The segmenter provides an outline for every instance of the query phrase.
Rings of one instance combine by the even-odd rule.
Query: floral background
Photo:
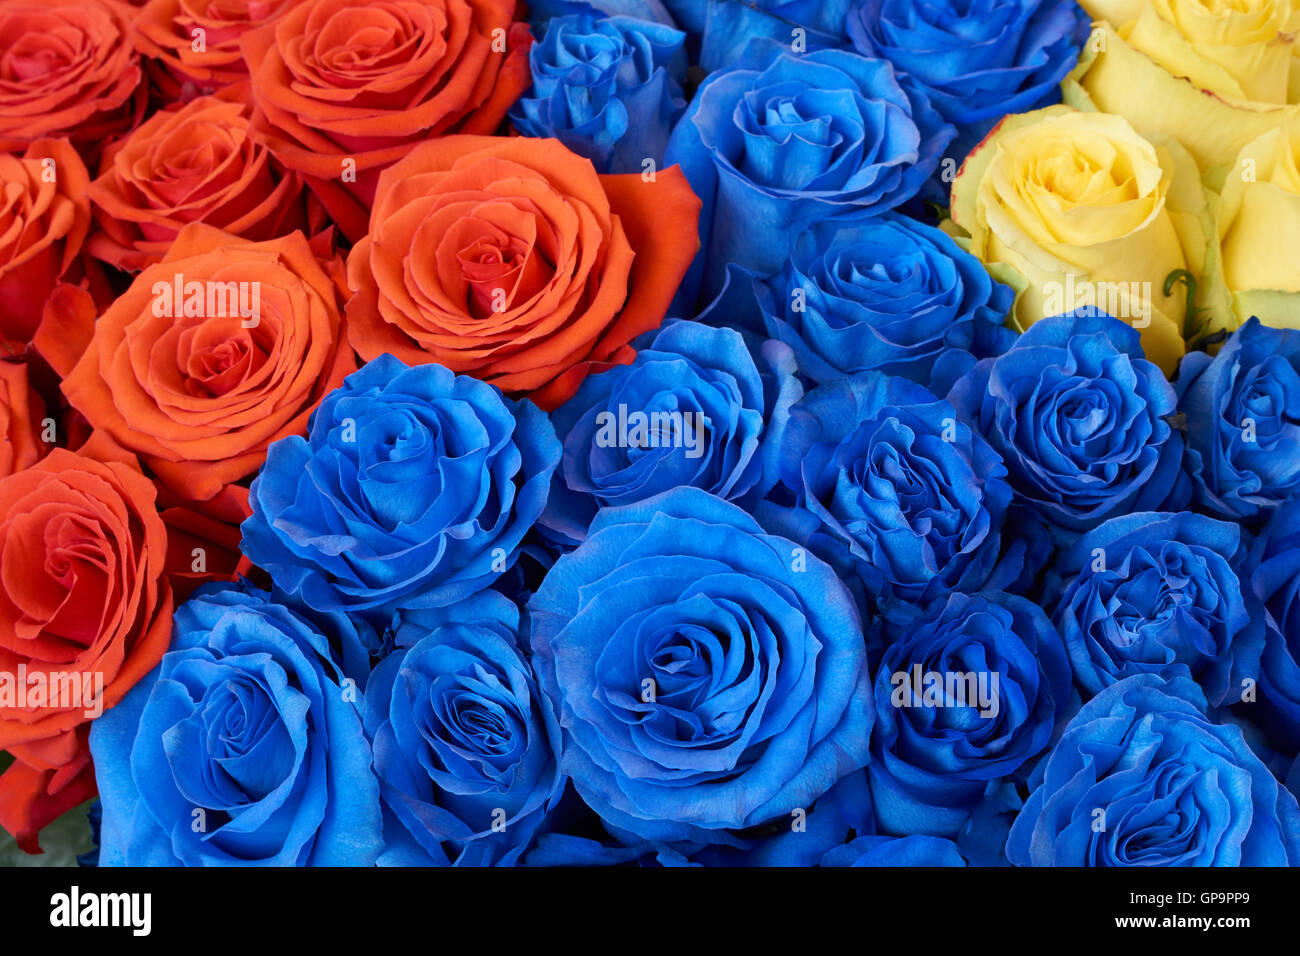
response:
[[[0,0],[0,823],[4,864],[123,865],[1290,866],[1300,859],[1300,5],[1292,0],[274,0]]]

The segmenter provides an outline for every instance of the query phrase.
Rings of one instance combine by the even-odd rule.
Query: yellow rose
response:
[[[953,184],[951,214],[954,224],[969,235],[971,252],[987,264],[1012,268],[1023,280],[1013,313],[1014,324],[1022,330],[1042,318],[1092,306],[1139,328],[1147,356],[1171,374],[1184,351],[1182,334],[1185,300],[1180,290],[1170,297],[1163,294],[1165,278],[1176,269],[1197,270],[1204,262],[1207,209],[1194,162],[1175,142],[1157,145],[1142,137],[1121,117],[1056,106],[1006,118],[968,157]]]
[[[1230,164],[1244,145],[1300,112],[1300,62],[1296,32],[1300,27],[1299,0],[1082,0],[1082,5],[1098,22],[1074,72],[1063,83],[1066,103],[1125,116],[1142,135],[1165,134],[1176,138],[1190,151],[1203,171]]]
[[[1225,179],[1217,209],[1217,232],[1221,247],[1221,281],[1232,297],[1236,323],[1227,324],[1230,328],[1254,315],[1267,324],[1300,329],[1300,117],[1248,143]]]

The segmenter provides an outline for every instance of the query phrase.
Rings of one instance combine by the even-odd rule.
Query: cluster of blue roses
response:
[[[704,248],[668,322],[638,341],[636,359],[591,376],[552,414],[434,364],[411,367],[386,354],[354,373],[314,411],[307,436],[277,441],[252,486],[242,550],[264,577],[201,589],[177,611],[174,641],[159,667],[91,728],[102,805],[101,864],[474,865],[1291,865],[1300,854],[1300,333],[1247,322],[1214,354],[1189,352],[1172,383],[1145,357],[1134,327],[1094,311],[1042,319],[1020,335],[1002,325],[1014,295],[946,234],[899,211],[928,186],[950,141],[977,138],[1005,112],[1041,105],[1073,62],[1086,21],[1073,4],[970,2],[962,57],[929,55],[954,35],[925,19],[943,6],[884,0],[757,4],[640,0],[619,11],[540,1],[533,92],[514,108],[521,132],[557,136],[607,170],[639,169],[643,159],[681,163],[705,201]],[[800,22],[809,50],[798,58],[764,52],[763,30],[789,31]],[[685,106],[688,62],[714,69]],[[861,154],[867,124],[895,155]],[[807,154],[764,150],[782,136]],[[782,108],[752,111],[776,88]]]
[[[818,385],[783,342],[690,321],[670,322],[627,364],[594,376],[551,417],[474,379],[381,356],[350,377],[315,413],[308,437],[277,442],[256,482],[243,548],[274,586],[208,586],[179,609],[173,645],[159,669],[95,724],[91,735],[103,799],[102,863],[458,864],[663,862],[816,864],[1289,864],[1300,854],[1300,810],[1284,783],[1300,744],[1300,333],[1247,324],[1214,356],[1190,354],[1173,386],[1144,358],[1134,329],[1108,316],[1047,318],[959,375],[944,397],[912,379],[871,370]],[[703,417],[702,442],[601,443],[596,425],[620,408]]]

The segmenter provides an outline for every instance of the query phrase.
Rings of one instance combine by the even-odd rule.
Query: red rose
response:
[[[271,441],[304,431],[312,409],[356,367],[342,316],[343,272],[338,259],[321,259],[300,232],[257,244],[198,223],[184,228],[160,263],[146,268],[88,329],[84,311],[76,314],[84,328],[67,330],[66,337],[88,336],[84,347],[68,347],[65,359],[42,350],[61,373],[69,356],[81,356],[63,378],[62,393],[91,426],[138,456],[157,477],[167,504],[186,504],[223,521],[238,523],[247,514],[247,488],[239,484],[260,468]]]
[[[183,226],[200,221],[256,242],[307,228],[300,178],[285,170],[265,147],[249,137],[250,108],[237,85],[214,97],[201,97],[175,110],[159,112],[105,152],[99,177],[86,190],[96,209],[99,230],[88,242],[89,253],[119,268],[134,271],[161,260]]]
[[[427,141],[381,175],[368,235],[354,247],[348,259],[350,285],[357,291],[347,306],[352,344],[366,361],[388,351],[409,364],[435,362],[494,384],[512,395],[526,395],[549,411],[572,395],[588,372],[632,360],[631,340],[659,325],[698,247],[697,222],[701,205],[678,166],[659,171],[651,181],[638,174],[598,175],[591,162],[552,139],[453,136]]]
[[[165,573],[167,531],[155,508],[155,487],[132,462],[100,460],[58,448],[34,466],[0,480],[0,746],[17,760],[0,778],[0,822],[28,852],[37,852],[36,830],[95,792],[84,728],[95,712],[114,706],[134,684],[158,663],[170,640],[173,599]]]
[[[350,0],[306,0],[273,22],[242,36],[258,109],[254,128],[286,166],[303,173],[345,235],[354,241],[364,233],[378,172],[404,155],[414,144],[447,132],[490,133],[501,124],[509,107],[529,87],[528,49],[532,42],[526,25],[514,22],[516,0],[374,0],[361,6]]]
[[[149,0],[141,8],[132,25],[137,48],[147,57],[152,80],[166,100],[189,99],[196,95],[211,94],[230,84],[246,79],[248,71],[240,47],[240,39],[244,33],[281,15],[298,0]]]
[[[18,344],[29,341],[39,325],[44,306],[60,277],[68,273],[81,249],[91,221],[90,204],[85,194],[90,179],[81,158],[66,140],[40,140],[31,144],[21,156],[0,154],[0,336]]]
[[[67,135],[77,146],[93,146],[133,125],[143,113],[147,96],[138,57],[128,37],[128,25],[136,11],[117,0],[0,0],[0,150],[20,150],[39,138]]]
[[[30,385],[27,364],[15,361],[0,361],[0,478],[28,468],[41,459],[50,448],[46,439],[45,404]]]

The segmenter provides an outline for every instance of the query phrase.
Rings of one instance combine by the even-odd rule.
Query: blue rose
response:
[[[625,843],[601,833],[602,828],[580,817],[560,822],[564,807],[548,818],[547,832],[542,833],[524,860],[527,865],[564,865],[603,866],[627,864],[675,866],[782,867],[819,865],[827,854],[860,836],[876,832],[865,771],[860,769],[843,777],[806,809],[798,808],[788,816],[746,830],[729,844],[666,844],[623,832]]]
[[[661,165],[669,134],[686,105],[680,83],[686,67],[682,47],[686,35],[666,25],[627,17],[600,17],[589,14],[572,14],[548,20],[540,40],[529,49],[532,89],[511,108],[510,117],[516,129],[527,136],[557,138],[571,150],[591,160],[599,173],[645,172],[645,160]]]
[[[794,349],[800,372],[819,384],[871,370],[907,377],[941,394],[978,359],[1003,353],[1016,334],[1002,324],[1013,302],[1013,290],[991,279],[982,264],[941,231],[896,214],[840,216],[811,225],[797,239],[791,257],[774,278],[754,281],[754,290],[768,334]]]
[[[711,71],[726,68],[742,54],[747,43],[756,37],[777,41],[796,54],[843,45],[850,0],[685,0],[668,0],[669,6],[691,3],[702,9],[702,13],[681,14],[683,24],[702,15],[703,22],[693,29],[702,33],[700,63],[704,70]]]
[[[827,49],[798,56],[774,41],[754,40],[733,64],[705,79],[671,137],[665,162],[680,165],[703,204],[700,220],[701,248],[679,294],[677,315],[696,315],[697,297],[706,305],[723,289],[729,264],[763,276],[774,274],[788,258],[798,231],[813,221],[861,208],[883,213],[915,196],[935,168],[953,133],[914,84],[885,61],[866,59],[848,51]]]
[[[1256,705],[1259,724],[1275,744],[1289,754],[1300,752],[1300,501],[1294,501],[1272,511],[1256,542],[1251,590],[1264,604],[1267,611],[1266,638]]]
[[[1263,611],[1239,578],[1238,569],[1246,554],[1238,526],[1191,513],[1145,513],[1114,517],[1081,537],[1071,548],[1058,554],[1054,619],[1066,643],[1077,682],[1090,696],[1125,677],[1142,673],[1196,678],[1213,705],[1233,704],[1257,680],[1264,639]]]
[[[694,3],[696,0],[673,0],[667,5],[659,0],[532,0],[527,6],[528,19],[535,29],[543,28],[550,19],[571,14],[591,14],[609,16],[622,16],[675,27],[674,15],[669,8],[679,2]]]
[[[959,419],[953,406],[908,380],[871,372],[816,388],[792,408],[779,451],[782,483],[793,492],[793,510],[763,509],[782,530],[849,575],[857,575],[865,587],[870,611],[903,623],[927,603],[953,590],[974,591],[1010,583],[994,573],[1002,556],[1002,526],[1013,495],[1001,459],[988,443]],[[1004,568],[1018,574],[1013,555]]]
[[[849,843],[828,852],[821,861],[821,866],[842,867],[965,867],[966,863],[955,844],[946,839],[923,835],[914,835],[903,837],[873,836],[860,836]]]
[[[768,823],[788,825],[838,780],[866,764],[871,717],[871,689],[860,622],[850,595],[830,568],[784,539],[768,534],[742,509],[696,488],[678,488],[639,504],[601,510],[581,546],[558,560],[529,605],[534,664],[542,690],[557,708],[564,735],[563,769],[613,834],[664,842],[745,844],[736,832]]]
[[[779,434],[791,404],[800,396],[792,354],[776,342],[765,343],[757,362],[739,331],[686,322],[671,322],[663,327],[628,366],[617,366],[585,379],[577,394],[551,415],[564,449],[563,461],[552,482],[551,495],[539,524],[564,543],[580,542],[597,510],[602,506],[634,503],[681,485],[695,486],[732,501],[764,492],[776,479],[774,434]]]
[[[549,705],[539,694],[531,668],[518,647],[519,610],[509,599],[489,590],[451,607],[404,612],[394,635],[399,648],[376,667],[367,687],[364,724],[373,741],[375,769],[387,814],[385,850],[380,865],[513,865],[561,794],[563,781],[559,771],[560,732]]]
[[[1229,519],[1263,520],[1262,513],[1300,494],[1300,331],[1269,327],[1252,318],[1228,338],[1214,358],[1203,352],[1188,352],[1181,362],[1177,380],[1180,410],[1186,417],[1187,465],[1199,504],[1216,514]]]
[[[1089,18],[1073,0],[937,0],[920,4],[911,0],[855,0],[845,27],[855,49],[864,56],[885,59],[918,82],[941,115],[958,129],[957,155],[964,156],[1007,114],[1025,112],[1060,102],[1060,81],[1076,64],[1080,49],[1090,34]]]
[[[544,508],[551,477],[562,451],[545,414],[528,400],[511,401],[493,386],[433,364],[411,367],[385,354],[348,377],[313,413],[307,439],[293,436],[274,443],[249,495],[253,513],[242,525],[244,554],[269,573],[278,587],[310,607],[389,616],[394,609],[449,605],[489,586],[516,561],[520,543]]]
[[[204,587],[177,610],[171,649],[151,674],[92,725],[90,740],[103,807],[100,865],[320,865],[373,865],[382,847],[379,794],[360,712],[358,688],[341,670],[325,637],[308,620],[258,592],[226,585]]]
[[[1300,816],[1295,797],[1282,788],[1248,746],[1238,726],[1214,724],[1204,713],[1206,702],[1198,687],[1187,678],[1164,679],[1143,673],[1113,684],[1094,697],[1071,719],[1059,741],[1034,774],[1034,788],[1012,827],[1006,853],[1012,864],[1040,866],[1283,866],[1300,864]]]
[[[1136,329],[1106,316],[1054,317],[1034,323],[1002,356],[982,361],[954,385],[947,397],[1005,459],[1013,489],[1064,537],[1094,527],[1110,517],[1139,511],[1180,509],[1188,494],[1181,472],[1182,436],[1165,420],[1175,411],[1176,395],[1158,367],[1145,359]]]
[[[1061,639],[1042,610],[1024,598],[989,591],[979,595],[953,595],[932,605],[901,639],[886,648],[875,681],[876,723],[871,742],[872,760],[868,770],[877,822],[882,831],[899,835],[924,834],[953,838],[961,834],[973,815],[985,805],[1006,808],[1018,805],[1011,777],[1046,748],[1071,699],[1070,667]]]

